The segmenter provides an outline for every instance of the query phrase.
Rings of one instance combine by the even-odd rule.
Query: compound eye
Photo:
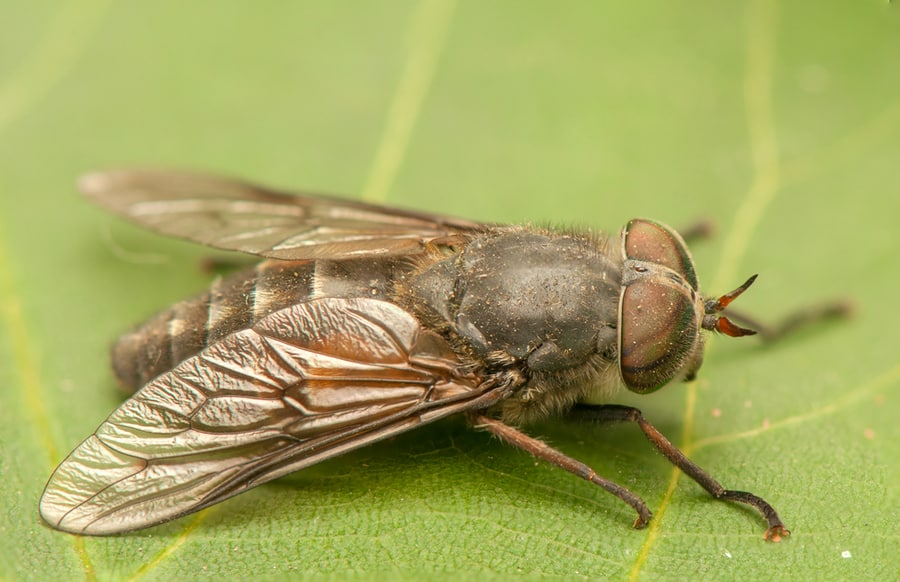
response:
[[[677,375],[693,351],[699,336],[693,303],[683,290],[656,281],[639,279],[624,288],[620,303],[619,326],[619,362],[622,378],[629,389],[638,393],[649,393],[663,386]]]
[[[644,219],[632,219],[626,227],[624,238],[624,251],[627,258],[633,260],[655,263],[671,269],[682,276],[695,290],[699,289],[697,275],[689,252],[686,245],[680,235],[672,229],[659,223]]]

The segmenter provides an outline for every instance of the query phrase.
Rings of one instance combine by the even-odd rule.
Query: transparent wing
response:
[[[85,196],[96,203],[141,225],[161,233],[202,243],[220,249],[235,250],[266,257],[293,260],[336,258],[372,255],[401,255],[419,252],[428,242],[446,240],[451,242],[463,234],[484,229],[484,224],[449,217],[403,210],[318,195],[291,195],[238,181],[196,174],[145,170],[129,170],[88,174],[80,180],[79,187]]]
[[[379,300],[322,298],[275,312],[254,327],[224,338],[146,385],[120,407],[54,471],[39,504],[42,517],[55,528],[79,534],[104,535],[140,529],[201,509],[252,487],[327,458],[479,404],[479,397],[491,397],[490,388],[473,376],[458,373],[458,359],[443,338],[422,328],[414,317],[396,305]]]

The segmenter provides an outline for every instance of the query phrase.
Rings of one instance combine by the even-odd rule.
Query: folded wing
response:
[[[270,258],[294,260],[403,255],[420,252],[427,243],[445,241],[450,244],[461,236],[484,229],[484,224],[450,217],[397,209],[325,196],[283,193],[238,181],[196,174],[145,170],[130,170],[89,174],[80,179],[79,186],[86,198],[130,220],[157,232],[202,243],[216,248],[239,251]]]
[[[55,528],[79,534],[102,535],[141,529],[201,509],[247,489],[319,461],[478,404],[490,390],[475,377],[459,372],[459,359],[441,337],[422,328],[416,319],[397,305],[379,300],[321,298],[275,312],[253,327],[223,339],[149,383],[124,403],[56,469],[46,487],[40,504],[42,517]]]

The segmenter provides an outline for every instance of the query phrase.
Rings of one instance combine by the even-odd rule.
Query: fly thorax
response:
[[[567,235],[515,230],[488,235],[474,240],[455,261],[457,279],[452,303],[444,313],[452,328],[480,358],[524,362],[532,372],[562,370],[583,365],[598,349],[598,339],[601,335],[603,344],[613,343],[622,265],[605,254],[605,241]]]

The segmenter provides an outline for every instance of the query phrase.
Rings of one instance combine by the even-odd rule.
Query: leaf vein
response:
[[[402,164],[423,103],[426,98],[438,65],[452,21],[455,0],[425,0],[418,5],[411,18],[408,29],[409,39],[405,65],[388,111],[384,131],[375,153],[374,161],[362,192],[362,199],[372,202],[384,202],[398,171]]]

